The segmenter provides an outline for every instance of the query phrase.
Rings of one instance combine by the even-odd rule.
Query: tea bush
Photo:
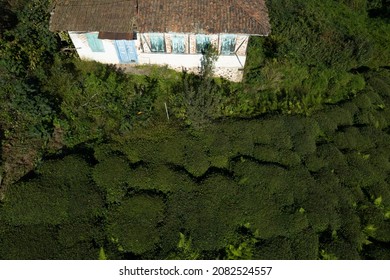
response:
[[[160,235],[158,227],[162,220],[165,206],[161,198],[141,194],[130,197],[127,199],[122,201],[120,205],[110,211],[107,218],[107,232],[111,240],[117,244],[122,251],[129,252],[139,255],[156,248],[157,244],[160,240]]]

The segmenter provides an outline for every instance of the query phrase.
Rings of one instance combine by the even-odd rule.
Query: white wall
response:
[[[92,52],[91,48],[89,47],[85,33],[75,32],[69,32],[70,37],[81,59],[88,60],[92,60],[108,64],[119,64],[119,60],[114,44],[113,40],[102,40],[104,49],[104,52]],[[99,33],[97,32],[90,32],[93,33]]]
[[[144,65],[149,64],[167,66],[170,68],[180,71],[183,69],[194,72],[199,70],[202,55],[194,53],[194,51],[189,50],[189,53],[183,54],[159,53],[143,52],[144,47],[140,41],[141,35],[136,42],[136,46],[138,55],[138,64]],[[86,36],[86,33],[78,32],[69,32],[70,37],[81,59],[90,60],[94,60],[102,63],[111,64],[120,64],[114,44],[114,41],[110,40],[102,40],[104,49],[104,52],[93,52],[89,46]],[[245,64],[246,58],[245,53],[246,45],[241,45],[239,56],[233,55],[220,55],[215,65],[215,71],[216,75],[221,76],[234,81],[240,81],[242,78],[242,71],[241,71]],[[248,39],[249,36],[243,35],[238,37],[241,42]],[[190,39],[194,35],[188,35]],[[90,32],[94,34],[99,32]]]
[[[189,68],[200,67],[202,54],[175,54],[153,53],[138,53],[139,64],[148,64],[167,65],[173,68],[182,68],[180,67]],[[234,68],[243,68],[246,60],[246,56],[240,56],[230,55],[228,56],[219,56],[217,61],[214,66],[217,68],[221,67]]]
[[[167,66],[172,69],[179,71],[185,70],[191,72],[198,73],[200,69],[200,65],[201,55],[185,54],[168,54],[146,53],[140,53],[138,59],[139,57],[139,64],[154,64],[158,65]],[[222,77],[229,80],[236,82],[241,82],[243,75],[243,65],[245,65],[246,57],[242,56],[237,57],[234,55],[229,56],[219,56],[215,66],[214,72],[215,76]]]

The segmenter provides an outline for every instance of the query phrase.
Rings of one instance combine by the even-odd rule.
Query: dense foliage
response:
[[[0,205],[0,259],[128,259],[390,259],[390,53],[389,1],[369,0],[319,1],[267,1],[271,16],[272,34],[266,38],[252,38],[243,83],[237,84],[210,77],[211,69],[207,63],[204,75],[178,74],[163,68],[153,68],[147,76],[128,75],[112,66],[82,61],[62,49],[69,43],[47,30],[49,1],[0,0],[2,8],[0,25],[0,187],[2,198]]]

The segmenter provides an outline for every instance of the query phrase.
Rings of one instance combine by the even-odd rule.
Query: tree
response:
[[[218,50],[213,45],[209,43],[202,49],[202,55],[201,62],[200,75],[205,79],[210,79],[212,76],[214,72],[214,65],[215,63],[218,59]]]
[[[183,73],[179,82],[175,84],[172,90],[173,92],[173,102],[175,106],[176,116],[185,120],[187,124],[197,129],[203,128],[205,126],[212,120],[220,116],[221,98],[221,89],[212,78],[213,73],[214,63],[218,57],[214,46],[210,44],[202,51],[201,67],[199,76],[193,74]]]

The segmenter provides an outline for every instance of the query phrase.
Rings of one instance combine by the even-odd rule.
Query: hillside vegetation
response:
[[[3,8],[0,26],[0,188],[2,196],[0,207],[0,259],[97,259],[102,252],[111,259],[390,259],[390,30],[389,1],[347,0],[312,0],[299,3],[287,0],[267,1],[273,33],[267,38],[251,38],[244,80],[238,84],[204,75],[179,74],[164,68],[152,68],[148,76],[126,74],[114,67],[80,60],[72,53],[62,50],[69,47],[65,34],[59,36],[48,31],[48,0],[0,1]]]

